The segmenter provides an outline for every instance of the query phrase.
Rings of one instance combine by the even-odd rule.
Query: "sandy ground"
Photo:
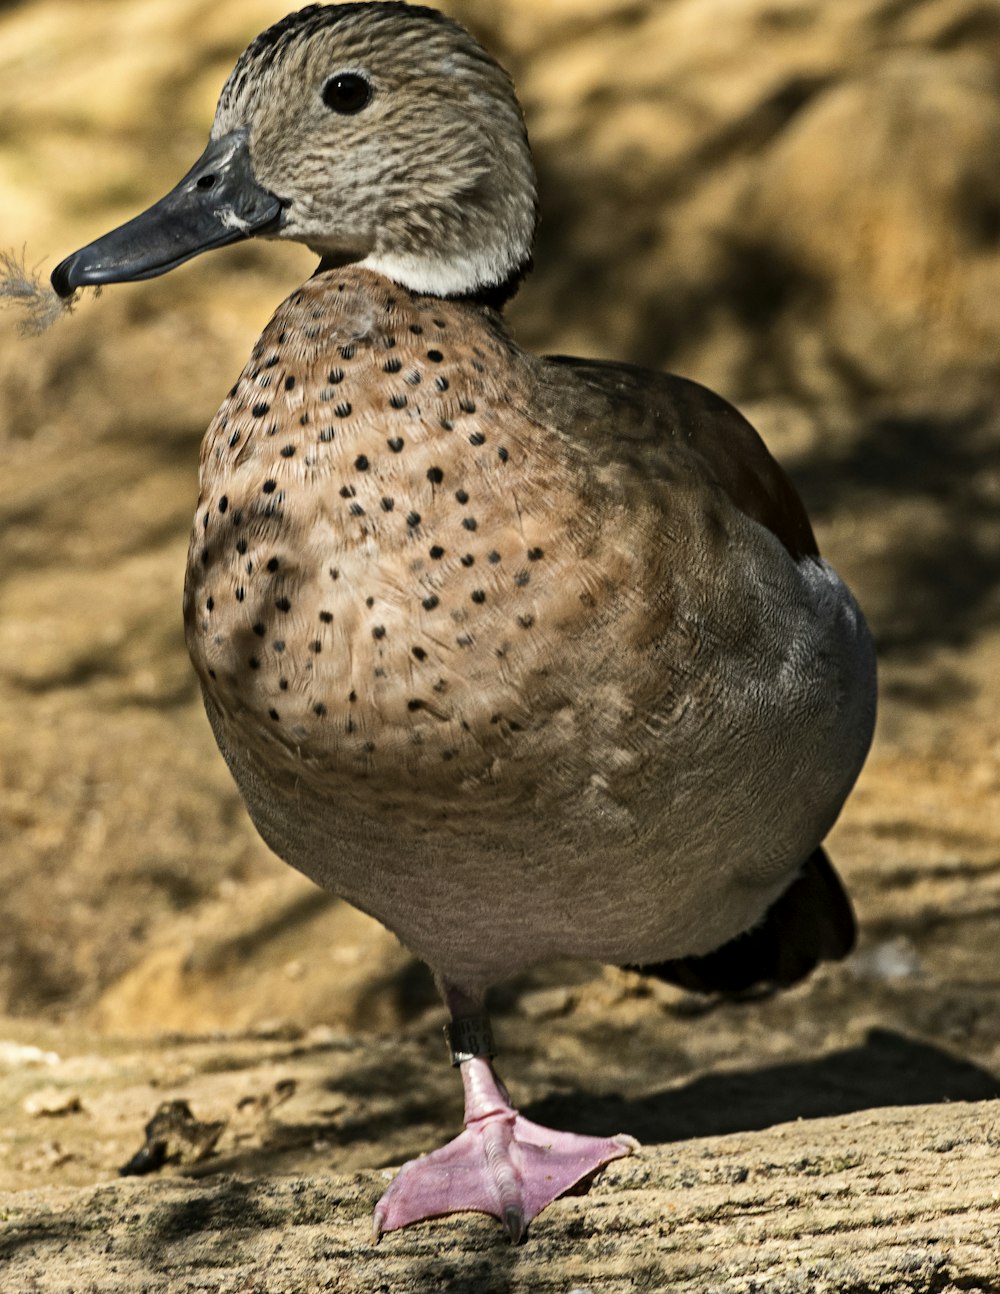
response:
[[[875,751],[829,844],[861,919],[859,952],[785,996],[737,1004],[709,1003],[600,967],[547,966],[496,992],[503,1072],[530,1115],[584,1131],[634,1133],[645,1149],[537,1220],[526,1247],[512,1252],[489,1219],[457,1218],[368,1245],[367,1216],[387,1168],[451,1135],[462,1113],[430,977],[387,934],[286,870],[253,835],[210,738],[181,642],[179,601],[200,434],[273,306],[312,266],[305,252],[257,245],[216,254],[158,282],[109,291],[33,342],[0,318],[2,613],[0,620],[0,1290],[769,1290],[1000,1290],[1000,1124],[1000,627],[999,226],[1000,24],[991,8],[968,3],[639,2],[470,3],[454,6],[506,60],[521,88],[539,161],[545,214],[536,274],[511,309],[521,339],[540,349],[618,356],[699,377],[742,405],[792,472],[814,516],[823,549],[855,587],[880,642],[883,699]],[[158,196],[199,153],[218,86],[246,39],[285,10],[280,3],[37,0],[0,12],[0,242],[53,261]],[[222,1124],[212,1151],[141,1178],[117,1178],[161,1102],[187,1100],[197,1121]]]

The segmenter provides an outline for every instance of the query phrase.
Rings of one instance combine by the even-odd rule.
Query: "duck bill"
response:
[[[278,231],[287,203],[260,185],[253,174],[245,128],[212,140],[198,161],[177,186],[146,211],[64,259],[53,271],[50,279],[57,294],[65,299],[82,287],[143,280],[164,274],[199,254],[260,234]]]

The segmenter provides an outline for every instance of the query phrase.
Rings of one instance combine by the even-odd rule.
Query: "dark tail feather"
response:
[[[851,903],[823,848],[818,846],[788,889],[774,903],[756,926],[707,955],[686,957],[635,969],[692,991],[738,994],[757,986],[788,987],[807,977],[822,960],[841,960],[854,946],[856,929]]]

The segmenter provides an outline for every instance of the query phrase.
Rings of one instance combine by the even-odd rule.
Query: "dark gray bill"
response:
[[[52,271],[51,282],[59,297],[69,297],[80,287],[141,280],[161,275],[199,254],[277,228],[287,203],[262,187],[253,176],[245,128],[212,141],[195,165],[177,186],[146,211],[66,258]]]

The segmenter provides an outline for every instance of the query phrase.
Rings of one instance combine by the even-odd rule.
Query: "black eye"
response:
[[[354,114],[366,107],[372,98],[372,87],[364,76],[354,73],[339,73],[329,78],[323,87],[322,96],[325,105],[333,111],[343,114]]]

